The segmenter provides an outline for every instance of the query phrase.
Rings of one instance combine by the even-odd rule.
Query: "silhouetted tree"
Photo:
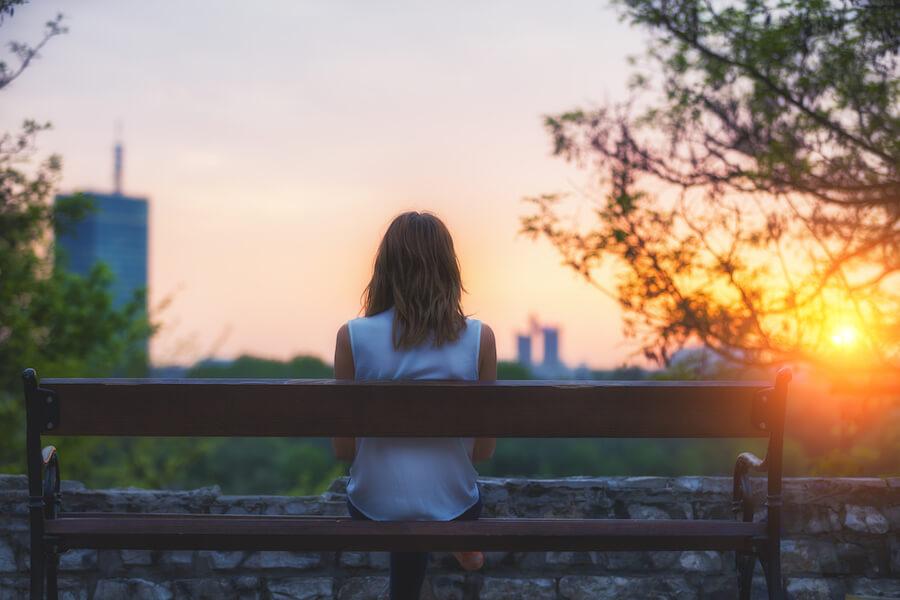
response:
[[[526,234],[546,238],[561,252],[564,262],[618,301],[624,312],[626,333],[638,340],[645,356],[667,365],[678,348],[700,342],[729,361],[762,367],[787,360],[819,361],[849,336],[859,335],[854,354],[873,365],[896,362],[900,341],[900,91],[898,76],[900,10],[890,0],[736,0],[725,4],[699,0],[621,0],[622,18],[651,32],[651,46],[632,83],[631,101],[546,117],[556,156],[596,170],[602,190],[590,223],[569,221],[561,193],[530,198],[534,209],[521,220]],[[615,286],[603,287],[598,269],[609,261],[615,276]]]

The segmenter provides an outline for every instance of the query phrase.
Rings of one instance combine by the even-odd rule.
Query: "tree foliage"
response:
[[[61,160],[57,155],[36,160],[35,137],[49,125],[26,120],[20,132],[0,134],[0,472],[22,472],[24,468],[24,410],[20,374],[27,365],[55,376],[107,376],[114,373],[140,375],[147,365],[142,343],[152,331],[143,312],[143,299],[140,295],[119,310],[113,307],[110,293],[111,273],[104,265],[98,265],[85,277],[74,275],[55,262],[52,235],[55,229],[65,227],[85,216],[92,208],[89,198],[77,195],[54,204],[53,197],[61,171]],[[0,88],[5,87],[26,68],[46,41],[64,31],[59,17],[50,23],[41,42],[34,47],[15,42],[10,43],[11,50],[22,62],[12,70],[0,63]],[[78,472],[78,460],[90,460],[87,449],[96,444],[90,441],[67,440],[63,446],[82,448],[67,465],[67,476]],[[0,6],[0,24],[11,15],[18,2],[2,2]]]
[[[521,220],[526,234],[551,240],[569,266],[616,299],[624,311],[626,333],[638,340],[645,356],[667,365],[678,349],[699,342],[732,362],[761,366],[792,360],[818,363],[835,355],[838,331],[859,333],[853,353],[870,365],[896,365],[900,346],[900,82],[898,78],[900,10],[879,0],[745,0],[621,0],[622,18],[648,31],[652,40],[643,68],[637,69],[630,101],[546,117],[555,155],[594,170],[603,189],[590,224],[568,221],[561,193],[532,197],[533,210]],[[617,276],[613,289],[602,287],[598,274],[608,262]]]
[[[191,368],[187,373],[187,377],[198,378],[227,378],[292,379],[297,378],[316,379],[333,378],[333,367],[315,356],[299,355],[287,361],[281,361],[257,357],[249,355],[243,355],[234,360],[226,363],[202,361]]]

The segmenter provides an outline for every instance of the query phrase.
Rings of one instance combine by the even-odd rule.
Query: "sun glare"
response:
[[[854,346],[859,336],[857,328],[851,325],[841,325],[835,329],[831,336],[831,340],[834,345],[841,348],[848,348]]]

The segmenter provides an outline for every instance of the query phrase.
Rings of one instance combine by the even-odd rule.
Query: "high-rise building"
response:
[[[121,307],[133,298],[135,291],[147,288],[148,276],[148,199],[124,195],[122,191],[122,145],[118,142],[115,147],[114,193],[85,192],[93,201],[94,209],[83,219],[57,232],[56,239],[57,251],[69,271],[85,276],[97,262],[104,262],[115,276],[111,288],[114,306]],[[57,203],[67,196],[57,196]]]
[[[544,348],[543,365],[547,367],[554,367],[560,365],[559,350],[559,329],[555,327],[545,327],[542,329],[544,344]]]
[[[521,366],[530,367],[532,363],[532,340],[531,335],[521,335],[517,335],[517,361]]]

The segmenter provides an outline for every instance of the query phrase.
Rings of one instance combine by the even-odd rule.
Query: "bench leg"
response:
[[[780,556],[775,556],[770,562],[767,580],[768,595],[770,600],[783,600],[784,596],[782,586],[783,586],[780,560]]]
[[[36,540],[34,535],[32,535],[30,553],[30,600],[44,600],[44,589],[46,572],[44,551],[40,539]]]
[[[47,600],[58,600],[58,575],[59,553],[52,549],[48,551],[46,562],[46,596]]]
[[[783,600],[784,596],[782,584],[782,580],[780,558],[780,552],[774,553],[774,556],[768,552],[760,555],[760,560],[764,572],[769,600]]]
[[[739,597],[740,600],[751,600],[752,579],[756,563],[756,555],[751,553],[738,553],[736,559],[737,565]]]

